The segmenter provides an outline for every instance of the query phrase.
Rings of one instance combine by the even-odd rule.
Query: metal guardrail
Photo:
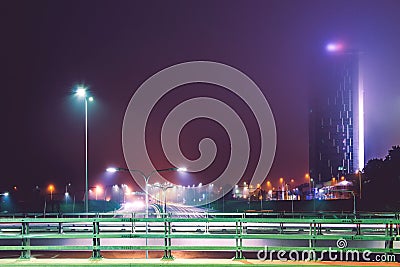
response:
[[[373,218],[381,218],[400,219],[400,213],[390,212],[358,212],[356,215],[351,212],[275,212],[271,210],[248,210],[245,212],[236,212],[228,213],[208,212],[172,213],[168,213],[168,216],[176,217],[189,216],[214,217],[214,216],[221,217],[255,217],[253,216],[284,218],[356,218],[360,219]],[[133,213],[129,212],[114,211],[116,212],[111,212],[71,213],[4,213],[0,214],[0,218],[55,218],[65,218],[70,217],[77,218],[100,217],[102,218],[113,217],[121,215],[132,217],[144,217],[146,213],[140,212]],[[156,216],[160,217],[164,215],[160,213],[150,213],[149,216]]]
[[[0,245],[0,251],[20,251],[20,258],[28,260],[31,256],[31,251],[91,251],[94,259],[101,258],[101,251],[132,250],[139,250],[164,251],[163,259],[173,259],[173,251],[230,251],[235,252],[235,259],[242,259],[244,251],[257,251],[264,250],[267,246],[253,245],[247,245],[247,240],[297,240],[306,241],[304,246],[269,246],[267,250],[292,250],[301,251],[310,250],[318,252],[328,249],[323,241],[349,240],[361,242],[356,248],[345,247],[337,249],[341,251],[356,250],[361,252],[368,250],[373,253],[400,253],[400,249],[394,247],[394,242],[400,241],[400,220],[398,214],[372,214],[356,217],[349,214],[333,214],[310,217],[305,214],[270,214],[252,212],[254,213],[208,213],[190,214],[197,217],[181,217],[189,214],[165,214],[160,217],[153,217],[145,218],[144,214],[124,213],[88,214],[73,215],[67,214],[48,214],[41,216],[19,218],[15,216],[6,218],[0,218],[0,242],[7,243],[12,240],[20,240],[22,245]],[[138,244],[132,245],[100,245],[105,241],[116,240],[124,239],[133,241],[146,239],[155,240],[162,244],[151,245],[147,246]],[[55,240],[60,243],[67,240],[90,240],[90,245],[43,245],[37,240]],[[213,245],[196,242],[189,242],[197,239],[206,240],[234,240],[234,245],[224,244],[217,242]],[[370,241],[382,241],[385,245],[381,247],[372,247],[365,246]],[[146,223],[151,230],[146,234],[145,227]]]

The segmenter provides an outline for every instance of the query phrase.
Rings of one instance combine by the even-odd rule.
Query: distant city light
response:
[[[345,180],[343,181],[342,181],[337,185],[342,186],[348,186],[353,184],[349,181]]]
[[[130,195],[132,191],[130,187],[126,185],[125,185],[124,189],[125,187],[125,195]]]
[[[103,190],[102,186],[98,185],[96,187],[96,193],[102,193],[103,191]]]
[[[341,51],[343,49],[343,45],[339,43],[330,43],[326,46],[326,50],[330,52],[334,52]]]

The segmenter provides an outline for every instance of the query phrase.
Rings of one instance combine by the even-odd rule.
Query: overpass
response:
[[[327,252],[334,250],[335,260],[343,260],[343,255],[351,258],[345,258],[346,265],[359,266],[399,266],[400,240],[400,221],[398,213],[367,213],[363,214],[329,213],[310,214],[306,213],[251,213],[156,214],[147,218],[142,214],[128,213],[83,214],[26,214],[21,217],[15,215],[0,219],[0,250],[6,259],[0,259],[0,266],[29,266],[40,265],[45,266],[68,265],[82,266],[95,264],[101,266],[158,266],[166,264],[176,266],[200,265],[225,266],[232,264],[244,265],[253,264],[264,266],[289,265],[298,266],[301,259],[301,264],[343,266],[343,264],[329,258]],[[154,251],[162,253],[162,257],[154,259],[132,259],[104,258],[103,254],[111,252],[130,252],[132,251]],[[91,257],[86,259],[34,259],[32,253],[55,252],[90,252]],[[174,257],[177,253],[210,251],[220,253],[219,259],[186,259]],[[383,261],[378,263],[376,259],[377,254]],[[367,253],[371,257],[367,259],[361,257]],[[308,258],[289,258],[304,255]],[[15,257],[15,253],[19,253],[19,257]],[[286,254],[286,260],[281,258]]]

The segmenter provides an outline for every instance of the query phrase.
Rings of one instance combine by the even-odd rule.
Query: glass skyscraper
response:
[[[339,177],[345,175],[352,174],[364,167],[364,133],[363,110],[363,93],[362,76],[359,61],[360,53],[356,51],[345,50],[339,45],[327,45],[327,59],[320,73],[319,82],[315,85],[311,101],[309,119],[309,152],[310,176],[317,182],[329,181],[332,177]]]

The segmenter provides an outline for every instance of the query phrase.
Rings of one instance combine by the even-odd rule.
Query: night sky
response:
[[[19,1],[2,1],[0,11],[1,43],[1,114],[2,118],[1,137],[1,189],[14,185],[21,187],[45,186],[52,181],[59,192],[70,181],[74,190],[84,189],[84,106],[82,101],[73,96],[73,88],[81,82],[88,86],[96,101],[89,106],[89,187],[97,184],[132,183],[129,174],[105,175],[104,171],[109,165],[125,167],[121,143],[121,128],[126,107],[135,90],[150,76],[168,66],[192,60],[207,60],[220,62],[234,67],[245,73],[258,84],[268,101],[275,116],[278,140],[275,161],[268,178],[276,182],[280,176],[302,180],[308,170],[308,121],[309,93],[318,80],[318,72],[326,57],[325,45],[331,41],[339,41],[349,48],[356,48],[363,52],[364,86],[365,90],[366,160],[377,157],[384,157],[391,146],[400,144],[400,1],[344,1]],[[239,100],[212,86],[191,84],[188,96],[178,91],[160,104],[159,113],[154,114],[153,130],[163,121],[163,106],[167,109],[179,104],[180,97],[186,99],[195,96],[215,96],[230,104],[251,120]],[[182,132],[182,148],[187,157],[196,158],[198,152],[196,142],[206,135],[224,139],[224,131],[212,122],[198,121]],[[226,144],[222,141],[221,149],[222,155],[211,169],[203,174],[204,181],[217,175],[225,165]],[[160,155],[161,151],[153,141],[149,148],[157,168],[171,167]],[[256,162],[254,158],[243,179],[249,181]],[[197,183],[202,180],[194,174],[183,183]],[[149,136],[156,141],[158,136]],[[257,138],[257,130],[253,134]]]

